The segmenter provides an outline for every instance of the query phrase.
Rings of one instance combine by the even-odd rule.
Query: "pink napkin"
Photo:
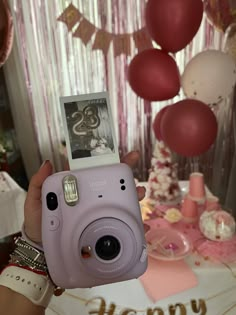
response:
[[[190,267],[186,264],[184,260],[174,261],[159,261],[149,257],[148,268],[144,275],[139,278],[143,286],[146,293],[153,302],[156,302],[169,296],[176,294],[194,287],[198,285],[197,279]]]

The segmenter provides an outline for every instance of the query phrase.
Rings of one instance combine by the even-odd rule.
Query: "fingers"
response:
[[[122,163],[125,163],[132,168],[135,167],[139,159],[139,155],[140,156],[138,151],[133,151],[124,156],[121,160]]]
[[[125,163],[132,168],[136,165],[139,159],[139,152],[137,151],[133,151],[124,156],[121,160],[122,163]],[[144,187],[138,186],[137,189],[138,197],[139,201],[141,200],[145,197],[146,189]]]
[[[141,186],[137,186],[139,187],[136,187],[138,195],[138,198],[140,202],[145,196],[146,192],[146,191],[145,187]]]
[[[144,223],[144,232],[146,233],[150,230],[150,226],[149,225]]]
[[[48,160],[46,160],[42,166],[40,168],[36,174],[32,177],[30,182],[27,196],[30,196],[31,199],[36,200],[40,200],[41,198],[41,189],[42,185],[46,178],[52,174],[53,168],[51,162]]]

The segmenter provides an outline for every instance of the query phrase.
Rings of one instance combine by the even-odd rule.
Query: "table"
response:
[[[26,193],[10,176],[7,172],[0,172],[0,239],[13,234],[18,233],[21,229],[23,223],[24,215],[24,204]]]
[[[190,271],[194,274],[193,280],[188,289],[183,289],[180,291],[160,299],[151,296],[144,284],[143,278],[97,287],[90,289],[79,289],[67,290],[61,297],[53,297],[45,315],[85,315],[89,314],[106,315],[132,315],[136,314],[143,315],[191,315],[195,314],[204,315],[236,315],[236,264],[214,263],[194,253],[179,263],[186,264],[186,270]],[[152,274],[150,274],[161,296],[162,290],[162,285],[158,286],[159,279],[155,277],[167,268],[172,273],[174,269],[173,279],[177,274],[179,282],[185,284],[183,269],[176,267],[175,269],[170,266],[171,262],[165,263],[156,260],[150,259],[147,273],[152,267]],[[181,186],[183,192],[186,191],[186,181]],[[168,279],[170,287],[172,286],[171,279]],[[194,285],[194,278],[195,276],[196,282]]]

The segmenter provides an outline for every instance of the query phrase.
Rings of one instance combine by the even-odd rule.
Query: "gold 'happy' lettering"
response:
[[[164,315],[164,311],[160,308],[158,307],[153,309],[149,308],[147,310],[147,315]]]
[[[105,314],[111,315],[115,315],[114,314],[116,308],[116,305],[113,303],[110,304],[110,305],[107,310],[106,307],[106,303],[104,299],[102,298],[94,298],[90,300],[85,304],[87,305],[95,300],[99,300],[98,299],[101,301],[98,309],[93,309],[89,311],[89,314],[106,315]]]
[[[177,309],[179,310],[179,314],[178,315],[186,315],[187,313],[185,306],[181,303],[178,303],[174,305],[170,305],[169,308],[169,315],[177,315],[177,313],[176,314]]]
[[[131,309],[124,309],[126,310],[122,311],[121,315],[134,315],[138,313],[134,310],[132,309]]]
[[[196,313],[200,315],[206,315],[207,311],[207,309],[205,301],[203,299],[199,299],[199,303],[197,306],[197,302],[196,300],[192,300],[191,302],[191,306],[194,313]]]
[[[104,298],[99,297],[95,297],[95,298],[89,300],[86,304],[86,305],[94,303],[96,301],[100,301],[100,304],[89,311],[89,315],[115,315],[116,308],[116,304],[111,302],[108,306]],[[196,314],[202,315],[206,315],[207,313],[207,307],[205,301],[202,299],[197,300],[191,300],[191,305],[192,311]],[[187,315],[187,310],[184,304],[180,303],[178,303],[174,305],[169,305],[168,310],[168,315]],[[163,309],[159,307],[154,307],[156,308],[148,308],[146,311],[146,315],[165,315],[165,313]],[[129,308],[125,308],[118,313],[121,315],[136,315],[138,311],[134,309]],[[189,314],[190,315],[193,313]]]

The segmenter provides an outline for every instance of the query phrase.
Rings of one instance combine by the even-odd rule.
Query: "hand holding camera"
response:
[[[41,191],[42,185],[46,179],[52,175],[52,166],[50,162],[46,161],[34,176],[31,180],[25,204],[25,219],[24,226],[26,235],[33,241],[36,243],[41,244],[42,240],[41,220],[42,212],[41,195]],[[136,152],[131,152],[125,156],[121,161],[125,163],[132,168],[137,162],[140,155]],[[142,187],[137,187],[136,189],[138,197],[139,200],[143,199],[145,194],[145,189]],[[111,278],[110,282],[114,282]],[[142,232],[142,228],[140,231]]]
[[[52,170],[47,163],[44,167],[45,173],[41,170],[40,179],[33,178],[33,185],[43,184],[42,191],[42,242],[50,275],[54,283],[58,286],[66,288],[84,288],[136,278],[143,274],[147,267],[147,253],[143,226],[136,187],[131,169],[127,165],[137,161],[137,153],[133,152],[125,158],[126,164],[119,163],[118,145],[116,141],[110,106],[107,93],[94,93],[96,94],[83,95],[61,98],[61,105],[65,134],[67,155],[71,171],[51,174]],[[37,241],[40,234],[38,226],[35,231],[29,225],[26,218],[25,227],[26,234],[33,237],[33,241]],[[37,208],[41,207],[39,188],[31,187],[31,191],[38,199]],[[99,149],[92,146],[91,139],[100,139],[100,145]],[[35,223],[40,218],[36,211],[31,215]],[[30,196],[25,204],[33,202]]]

